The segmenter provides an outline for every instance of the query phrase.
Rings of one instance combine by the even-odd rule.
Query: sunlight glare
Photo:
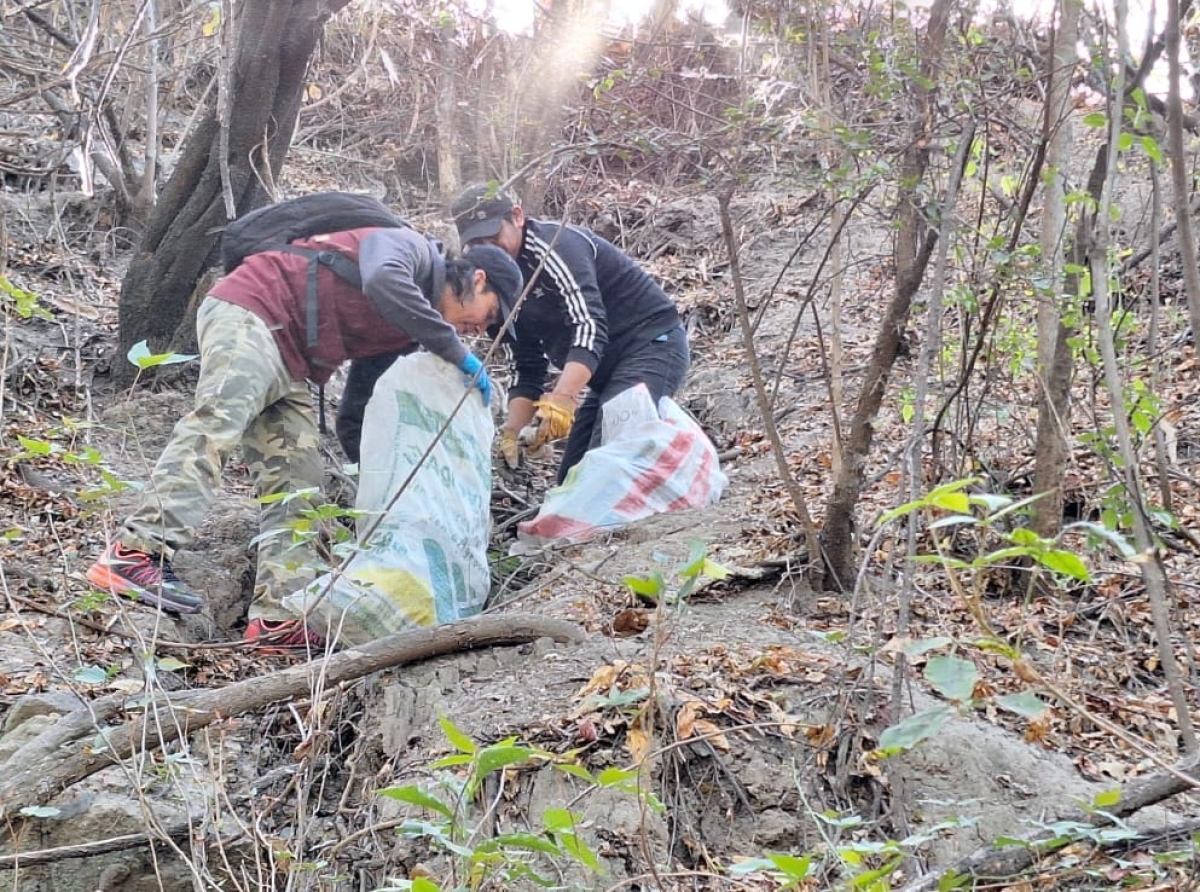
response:
[[[470,15],[493,20],[499,29],[511,34],[532,34],[538,0],[462,0],[462,8]],[[609,27],[619,30],[627,26],[636,26],[645,18],[648,12],[646,0],[608,0],[608,3],[597,2],[592,4],[594,8],[608,7],[603,18]],[[677,12],[677,19],[685,20],[690,16],[697,16],[709,24],[718,26],[723,24],[729,16],[728,0],[681,0]]]

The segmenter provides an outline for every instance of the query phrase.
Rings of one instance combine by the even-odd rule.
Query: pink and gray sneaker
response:
[[[255,647],[257,651],[264,654],[279,655],[313,652],[322,652],[327,648],[325,639],[313,632],[301,620],[283,620],[274,622],[256,618],[249,621],[244,634],[244,640]]]
[[[117,542],[106,549],[86,573],[87,580],[98,589],[120,595],[169,613],[195,614],[201,611],[205,605],[202,598],[187,588],[176,576],[168,559],[163,556],[125,547]]]

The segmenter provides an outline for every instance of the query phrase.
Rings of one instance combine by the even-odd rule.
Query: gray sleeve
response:
[[[463,361],[468,351],[451,325],[447,323],[431,302],[436,296],[426,297],[419,283],[432,281],[434,264],[442,262],[424,236],[411,229],[381,229],[365,237],[360,246],[359,261],[364,293],[385,320],[408,334],[428,351],[457,366]]]

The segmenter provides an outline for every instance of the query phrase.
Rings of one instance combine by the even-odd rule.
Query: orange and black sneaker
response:
[[[312,652],[322,652],[327,648],[325,639],[313,632],[300,620],[269,621],[255,618],[249,621],[244,634],[244,640],[255,647],[257,651],[264,654],[279,655]]]
[[[203,599],[186,587],[176,576],[169,561],[162,555],[126,548],[119,543],[113,543],[87,571],[86,578],[96,588],[129,598],[169,613],[181,613],[192,614],[200,612],[205,606]]]

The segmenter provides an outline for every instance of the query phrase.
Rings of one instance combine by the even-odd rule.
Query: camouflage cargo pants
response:
[[[258,496],[265,497],[315,490],[310,496],[271,499],[262,503],[256,581],[249,617],[277,620],[291,616],[280,605],[281,599],[314,578],[318,559],[314,551],[295,540],[288,524],[319,502],[324,473],[318,449],[318,435],[307,384],[291,379],[267,324],[246,309],[208,296],[198,309],[197,326],[201,366],[193,410],[176,423],[170,439],[156,463],[142,501],[124,523],[120,539],[128,547],[171,554],[191,539],[215,500],[224,465],[232,450],[240,445]]]

